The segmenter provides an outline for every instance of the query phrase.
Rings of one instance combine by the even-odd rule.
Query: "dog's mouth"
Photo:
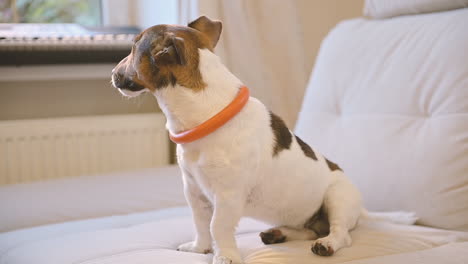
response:
[[[133,92],[138,92],[143,90],[146,88],[141,85],[122,75],[122,74],[121,74],[116,73],[112,74],[112,83],[114,87],[119,89],[120,90],[127,90]]]
[[[111,79],[112,85],[123,95],[127,97],[134,97],[139,95],[143,92],[148,90],[148,89],[131,80],[131,79],[126,78],[122,75],[117,73],[113,73]]]

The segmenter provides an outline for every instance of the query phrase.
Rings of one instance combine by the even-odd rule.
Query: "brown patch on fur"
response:
[[[304,223],[304,228],[314,231],[319,237],[323,237],[328,235],[330,231],[330,228],[327,214],[322,206],[317,212]]]
[[[147,87],[151,91],[176,84],[198,91],[202,90],[206,85],[203,80],[199,68],[199,49],[208,49],[213,51],[221,32],[221,22],[217,21],[212,21],[205,17],[201,17],[188,25],[189,27],[170,25],[159,25],[151,27],[139,34],[135,39],[135,43],[130,54],[119,63],[115,69],[114,78],[120,81],[115,83],[118,88],[136,91]]]
[[[326,160],[327,164],[330,170],[333,171],[337,170],[342,171],[343,171],[338,165],[331,161],[327,159]]]
[[[296,140],[300,146],[302,150],[305,155],[306,156],[313,159],[314,160],[318,160],[315,153],[314,152],[311,147],[300,138],[296,135]]]
[[[194,21],[188,24],[189,27],[196,29],[206,35],[210,41],[212,47],[215,47],[220,37],[220,36],[222,29],[222,23],[219,21],[215,21],[211,20],[205,16],[200,17]]]
[[[205,249],[203,252],[203,254],[208,254],[213,253],[213,250],[211,249]]]
[[[140,71],[142,76],[149,76],[150,81],[153,85],[147,88],[153,91],[160,88],[177,83],[182,86],[198,91],[203,89],[206,85],[203,81],[199,68],[199,49],[212,49],[207,40],[202,34],[195,30],[185,27],[160,25],[150,28],[148,35],[151,36],[148,55],[148,59],[143,60],[147,63],[140,64]]]
[[[291,145],[292,141],[292,135],[291,133],[284,122],[281,118],[270,111],[270,125],[272,129],[275,139],[275,144],[273,148],[273,156],[277,156],[279,152],[285,149],[289,149]]]

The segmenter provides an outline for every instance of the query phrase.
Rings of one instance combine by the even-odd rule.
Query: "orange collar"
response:
[[[249,90],[246,86],[242,86],[239,91],[237,97],[227,106],[220,112],[203,123],[191,129],[175,134],[170,133],[170,139],[175,143],[180,144],[189,143],[199,139],[208,135],[216,130],[225,124],[241,111],[247,102],[250,96]]]

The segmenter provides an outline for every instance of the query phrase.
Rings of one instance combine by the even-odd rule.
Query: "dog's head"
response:
[[[146,90],[152,91],[172,85],[178,84],[185,87],[196,90],[202,90],[205,86],[199,68],[199,49],[208,49],[212,51],[216,45],[219,39],[222,27],[221,22],[212,20],[203,16],[190,23],[187,27],[176,25],[156,25],[145,30],[136,37],[130,54],[119,63],[112,71],[112,83],[114,87],[118,88],[121,93],[128,96],[135,96]]]

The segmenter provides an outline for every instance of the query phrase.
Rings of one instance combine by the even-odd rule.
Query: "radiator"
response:
[[[86,175],[153,167],[169,164],[169,142],[165,126],[165,117],[161,114],[134,114],[130,115],[115,115],[26,120],[0,121],[0,184],[7,184],[73,176]]]

